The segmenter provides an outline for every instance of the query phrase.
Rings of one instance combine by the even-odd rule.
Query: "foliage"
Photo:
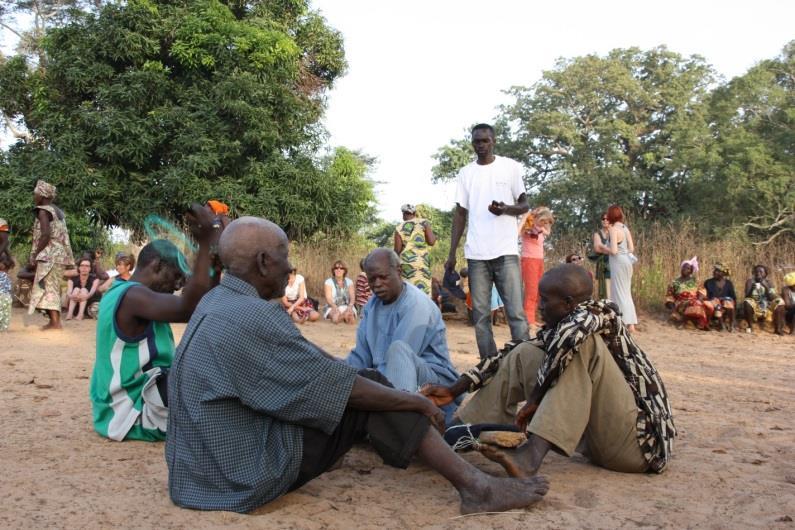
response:
[[[143,219],[150,213],[177,218],[191,201],[219,198],[230,204],[233,215],[264,215],[283,225],[291,237],[300,239],[322,228],[325,232],[353,233],[372,216],[373,188],[367,177],[368,159],[341,148],[326,156],[315,156],[325,136],[319,124],[324,109],[326,92],[346,68],[341,35],[308,7],[308,1],[225,3],[218,0],[133,0],[104,5],[95,13],[75,10],[63,26],[48,30],[42,44],[46,57],[46,69],[19,54],[0,65],[0,109],[5,115],[20,116],[32,140],[10,150],[5,160],[8,168],[22,168],[10,196],[27,196],[37,177],[45,177],[65,191],[59,201],[68,211],[85,212],[98,226],[123,226],[140,237]]]
[[[722,233],[730,226],[744,223],[751,234],[770,236],[792,225],[795,190],[793,155],[793,83],[793,51],[795,43],[790,43],[779,58],[763,62],[730,83],[718,86],[714,70],[698,56],[684,57],[663,47],[645,51],[635,48],[614,50],[605,56],[590,55],[561,60],[532,87],[515,87],[509,90],[515,101],[501,108],[494,122],[497,130],[497,153],[519,160],[526,166],[526,182],[533,204],[549,204],[557,212],[558,228],[566,230],[594,222],[609,204],[618,203],[638,222],[664,221],[684,217],[696,218],[703,233]],[[452,179],[459,168],[472,159],[468,141],[456,138],[437,152],[434,180]]]
[[[711,158],[705,162],[712,167],[702,172],[702,178],[698,180],[694,196],[698,196],[715,224],[727,227],[739,220],[754,238],[766,243],[782,236],[795,237],[795,41],[791,41],[779,57],[761,62],[747,72],[714,91],[711,102],[711,122],[716,140]]]

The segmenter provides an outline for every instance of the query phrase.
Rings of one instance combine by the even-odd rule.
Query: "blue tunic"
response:
[[[404,288],[397,300],[390,304],[384,304],[377,296],[373,296],[365,306],[357,332],[356,344],[346,360],[348,364],[358,369],[373,368],[384,374],[385,354],[394,341],[405,341],[418,356],[437,376],[440,384],[453,384],[459,377],[450,359],[446,338],[446,331],[440,310],[427,295],[412,285],[404,281]]]

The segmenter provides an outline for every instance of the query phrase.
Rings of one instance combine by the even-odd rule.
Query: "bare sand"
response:
[[[43,333],[33,326],[24,328],[21,310],[14,310],[11,330],[0,338],[0,498],[0,528],[213,528],[223,525],[245,528],[471,528],[583,527],[587,528],[686,527],[721,528],[770,527],[795,528],[795,356],[795,339],[767,334],[750,335],[679,330],[647,316],[638,339],[660,371],[671,395],[679,436],[674,460],[663,475],[625,475],[596,468],[580,457],[566,459],[552,454],[541,468],[552,484],[546,499],[527,511],[459,518],[457,495],[451,486],[419,462],[404,471],[383,466],[376,454],[364,445],[349,452],[341,467],[249,515],[184,510],[174,506],[168,497],[163,443],[113,442],[102,439],[92,431],[87,393],[94,352],[94,321],[68,322],[64,331]],[[322,322],[302,327],[306,336],[336,355],[343,356],[354,343],[354,327]],[[473,328],[451,322],[448,337],[456,366],[463,370],[477,362]],[[464,457],[485,471],[502,475],[502,468],[471,452]],[[506,326],[496,328],[499,340],[508,339]],[[178,339],[185,326],[174,326]]]

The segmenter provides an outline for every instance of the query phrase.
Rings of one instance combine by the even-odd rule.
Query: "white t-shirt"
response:
[[[468,225],[464,252],[466,259],[489,260],[508,255],[518,255],[517,234],[517,217],[510,215],[495,216],[487,208],[494,201],[503,202],[509,205],[515,204],[521,194],[525,193],[523,178],[523,166],[510,158],[496,156],[493,163],[479,166],[475,160],[460,170],[457,177],[456,203],[468,210]]]
[[[300,290],[301,286],[305,281],[303,276],[297,273],[295,279],[292,285],[288,284],[285,288],[285,295],[289,301],[294,301],[298,299],[300,294]]]

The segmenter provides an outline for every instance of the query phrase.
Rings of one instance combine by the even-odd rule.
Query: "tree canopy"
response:
[[[635,48],[614,50],[605,56],[591,55],[561,60],[532,87],[512,87],[508,92],[515,101],[500,108],[495,120],[498,153],[521,161],[526,167],[526,183],[534,203],[551,205],[564,226],[575,227],[593,223],[609,204],[618,203],[637,218],[654,221],[686,216],[697,219],[706,231],[716,231],[740,224],[761,234],[783,229],[792,213],[795,167],[793,163],[793,42],[779,58],[763,62],[729,83],[721,84],[713,68],[698,56],[684,57],[663,47],[645,51]],[[449,180],[472,157],[468,139],[455,139],[437,151],[434,180]]]
[[[59,187],[59,202],[71,215],[86,216],[98,226],[122,226],[140,233],[143,219],[150,213],[177,218],[191,201],[219,198],[229,203],[235,214],[266,215],[283,226],[291,238],[300,238],[318,231],[346,233],[357,229],[372,215],[374,195],[367,173],[370,160],[345,148],[324,150],[325,133],[319,123],[325,108],[326,92],[346,69],[342,36],[303,0],[238,2],[213,0],[133,0],[85,9],[73,7],[63,24],[47,30],[41,40],[41,61],[23,52],[0,63],[0,112],[24,128],[28,137],[14,145],[5,156],[1,198],[16,203],[20,197],[29,196],[36,178],[45,178]],[[29,213],[18,207],[8,215],[22,229],[29,223]]]

